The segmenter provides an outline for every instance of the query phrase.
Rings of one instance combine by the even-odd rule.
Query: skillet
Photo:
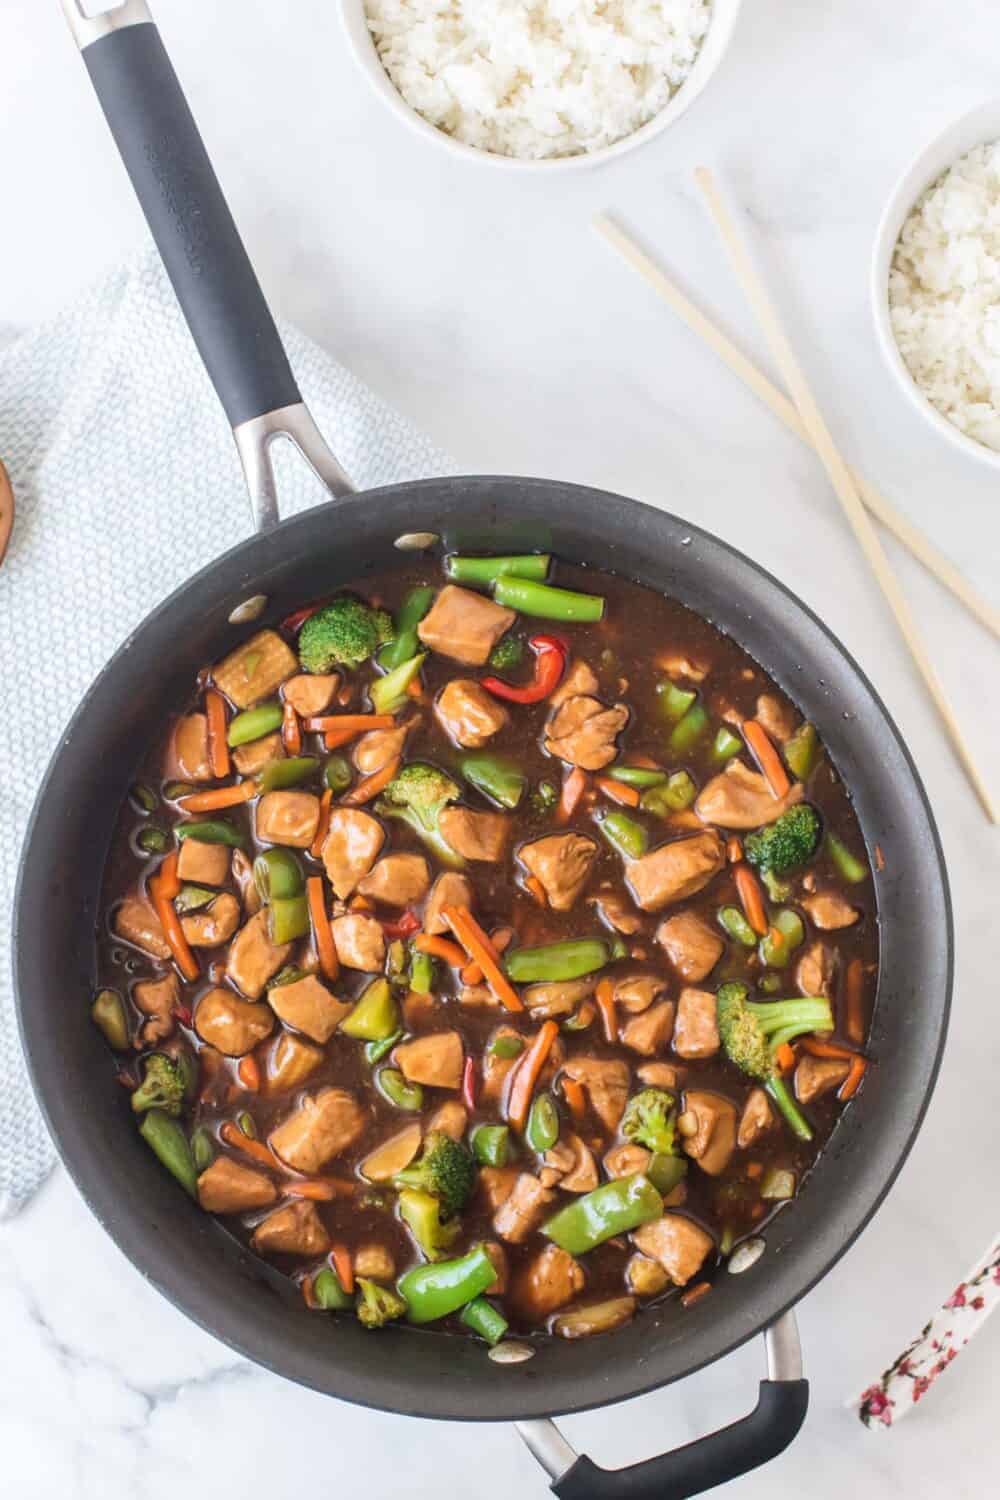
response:
[[[398,1413],[446,1419],[512,1420],[567,1500],[681,1499],[742,1474],[783,1450],[801,1427],[808,1401],[792,1307],[844,1253],[879,1206],[913,1143],[929,1100],[945,1039],[952,980],[952,922],[946,874],[934,820],[909,752],[870,682],[818,618],[769,574],[719,540],[675,516],[613,494],[547,480],[500,477],[437,478],[356,494],[304,406],[266,303],[144,0],[89,18],[78,0],[62,0],[68,19],[198,347],[232,427],[250,493],[257,533],[189,580],[149,616],[100,674],[74,716],[39,790],[14,898],[14,976],[22,1036],[36,1091],[61,1157],[96,1216],[140,1271],[187,1315],[251,1360],[331,1396]],[[122,1091],[101,1087],[107,1056],[89,1017],[101,877],[115,817],[148,744],[149,727],[183,704],[193,673],[305,601],[392,565],[423,532],[452,549],[541,550],[622,574],[677,598],[741,641],[815,724],[852,795],[870,850],[879,843],[886,863],[876,877],[882,963],[869,1049],[874,1064],[797,1201],[766,1226],[764,1254],[740,1276],[718,1272],[712,1292],[679,1316],[676,1304],[646,1310],[613,1337],[569,1344],[545,1339],[524,1363],[496,1364],[472,1340],[393,1327],[374,1337],[352,1320],[334,1325],[308,1312],[286,1283],[195,1207],[155,1165],[134,1129]],[[604,1471],[571,1449],[549,1418],[650,1392],[712,1362],[757,1333],[764,1333],[768,1367],[754,1411],[741,1421],[676,1451],[618,1471]],[[290,440],[327,486],[331,500],[280,523],[270,449],[278,438]],[[46,914],[64,913],[57,942]]]

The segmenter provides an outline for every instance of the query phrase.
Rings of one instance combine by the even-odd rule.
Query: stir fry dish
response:
[[[165,726],[122,811],[107,868],[93,1017],[111,1047],[139,1134],[184,1191],[299,1287],[309,1309],[353,1316],[372,1329],[397,1321],[464,1332],[493,1346],[509,1329],[572,1339],[620,1327],[646,1302],[674,1295],[682,1310],[710,1291],[713,1272],[796,1195],[869,1064],[863,1053],[876,981],[878,932],[872,874],[852,806],[815,730],[741,647],[684,607],[634,583],[537,556],[450,556],[375,578],[260,629],[200,674],[185,712]]]

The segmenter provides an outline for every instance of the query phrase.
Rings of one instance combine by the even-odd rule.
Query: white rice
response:
[[[903,226],[893,257],[889,281],[890,323],[902,357],[918,386],[938,410],[966,435],[1000,451],[1000,142],[979,146],[956,162],[917,202]]]
[[[365,0],[368,23],[385,70],[402,97],[432,124],[466,144],[497,154],[534,159],[575,155],[605,147],[634,132],[661,111],[688,76],[710,23],[710,0]]]

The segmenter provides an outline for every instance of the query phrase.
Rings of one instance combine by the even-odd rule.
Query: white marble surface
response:
[[[942,447],[904,402],[878,361],[866,303],[868,258],[878,211],[894,177],[925,136],[996,89],[1000,18],[993,0],[917,0],[875,7],[869,0],[749,0],[728,64],[693,111],[652,147],[603,171],[528,181],[439,156],[392,121],[344,55],[335,1],[159,0],[158,17],[272,301],[450,449],[468,469],[564,475],[663,503],[719,532],[796,584],[869,670],[910,741],[940,819],[954,886],[958,936],[957,1002],[945,1066],[921,1139],[875,1224],[800,1310],[813,1403],[806,1432],[778,1465],[744,1481],[739,1494],[979,1499],[996,1492],[1000,1442],[990,1384],[1000,1349],[1000,1326],[987,1329],[910,1420],[888,1437],[867,1434],[841,1400],[880,1370],[995,1232],[996,914],[1000,848],[955,765],[816,464],[604,249],[587,228],[595,211],[611,209],[662,252],[674,273],[756,353],[760,344],[691,186],[691,168],[703,159],[721,168],[746,204],[805,358],[842,445],[996,602],[1000,602],[1000,487],[990,472]],[[253,1369],[186,1323],[118,1256],[59,1170],[35,1204],[0,1232],[0,1490],[24,1500],[172,1500],[208,1483],[235,1493],[437,1496],[450,1473],[453,1492],[493,1498],[546,1493],[541,1475],[509,1429],[420,1424],[327,1402]],[[40,317],[143,238],[143,227],[54,0],[0,0],[1,323]],[[625,1463],[734,1417],[749,1404],[763,1352],[755,1346],[674,1389],[565,1427],[603,1462]],[[973,745],[1000,796],[1000,649],[914,564],[890,547]]]

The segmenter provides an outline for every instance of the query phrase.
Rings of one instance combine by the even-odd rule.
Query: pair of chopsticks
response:
[[[910,606],[889,563],[870,516],[874,515],[981,622],[1000,639],[1000,612],[980,596],[942,554],[873,487],[850,470],[839,453],[773,305],[709,169],[699,167],[694,176],[792,398],[786,397],[664,274],[615,223],[602,214],[594,222],[598,231],[698,335],[793,432],[814,449],[825,469],[846,516],[888,604],[960,762],[990,822],[998,823],[997,809],[972,757],[925,647]]]

